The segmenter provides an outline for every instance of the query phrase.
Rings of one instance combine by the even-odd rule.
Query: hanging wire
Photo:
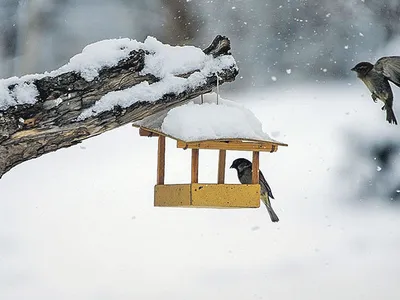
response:
[[[219,78],[218,73],[216,73],[217,81],[217,106],[219,103]]]

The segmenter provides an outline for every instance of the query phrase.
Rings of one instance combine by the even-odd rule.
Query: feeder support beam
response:
[[[192,162],[191,171],[191,182],[194,183],[198,183],[198,176],[199,158],[199,150],[197,149],[192,149],[192,157],[191,164]]]
[[[162,185],[164,184],[165,174],[165,136],[159,136],[158,141],[158,152],[157,171],[157,183],[158,185]]]
[[[224,184],[225,180],[225,174],[226,156],[226,150],[220,150],[219,152],[219,156],[218,173],[218,184]]]
[[[255,184],[259,184],[259,153],[258,151],[254,151],[253,153],[252,164],[252,183]]]

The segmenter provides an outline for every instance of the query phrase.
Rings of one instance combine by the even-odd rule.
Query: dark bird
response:
[[[362,80],[371,92],[371,96],[374,102],[377,102],[377,99],[381,100],[384,104],[381,110],[386,110],[386,120],[390,123],[398,125],[393,109],[393,93],[389,81],[400,87],[400,56],[391,56],[389,57],[382,57],[374,65],[368,62],[361,62],[351,69],[351,70],[356,72],[358,77]]]
[[[239,158],[234,160],[230,168],[233,168],[237,170],[238,178],[241,184],[252,184],[252,163],[248,160],[244,158]],[[263,174],[259,169],[259,178],[261,199],[265,205],[267,209],[270,216],[272,222],[278,222],[279,218],[271,207],[270,198],[274,199],[271,189],[263,175]]]

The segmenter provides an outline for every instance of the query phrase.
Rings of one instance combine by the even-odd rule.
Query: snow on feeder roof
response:
[[[287,146],[287,144],[275,140],[262,130],[262,124],[250,110],[235,102],[219,98],[218,105],[216,102],[216,93],[211,93],[203,96],[203,104],[200,97],[199,97],[188,103],[165,112],[153,115],[134,123],[133,126],[138,127],[155,134],[161,134],[177,140],[182,142],[192,144],[207,141],[218,141],[222,142],[227,141],[239,140],[243,142],[249,142],[244,145],[250,146],[251,142],[257,142],[274,146],[269,150],[265,149],[264,151],[276,151],[277,146]],[[233,150],[254,150],[254,146],[249,149],[232,149]]]

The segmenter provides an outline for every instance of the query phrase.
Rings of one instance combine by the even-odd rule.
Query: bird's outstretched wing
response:
[[[383,57],[378,60],[374,66],[374,69],[378,72],[382,73],[388,80],[392,82],[399,87],[400,87],[400,56],[392,56],[388,57]]]
[[[261,187],[261,192],[263,187],[266,189],[267,193],[270,198],[274,199],[274,197],[272,193],[272,191],[261,171],[259,171],[259,179]]]

